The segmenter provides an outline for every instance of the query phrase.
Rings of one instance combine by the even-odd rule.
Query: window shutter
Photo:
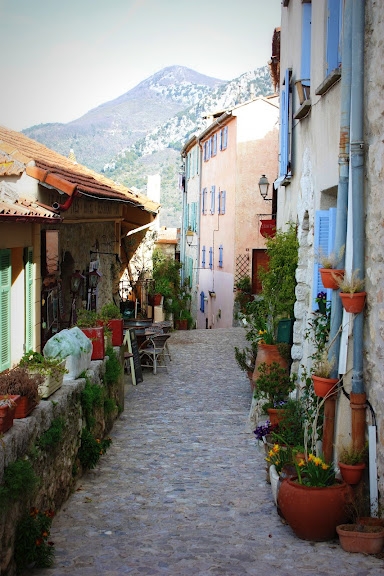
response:
[[[34,294],[33,271],[33,249],[30,247],[25,249],[25,259],[24,257],[25,265],[25,351],[34,350],[35,346],[34,337]]]
[[[184,226],[185,230],[187,230],[189,225],[189,204],[186,204],[184,214]]]
[[[225,126],[223,129],[223,143],[222,148],[223,150],[227,148],[228,140],[228,126]]]
[[[202,248],[202,267],[205,268],[206,256],[206,249],[204,245]]]
[[[211,202],[210,213],[213,214],[215,213],[215,185],[211,186]]]
[[[341,64],[341,48],[340,44],[342,19],[342,4],[341,0],[328,0],[328,9],[327,32],[327,39],[326,54],[327,68],[326,72],[328,76],[333,70],[338,69]]]
[[[334,250],[336,219],[336,208],[332,208],[327,211],[323,210],[315,212],[315,219],[314,242],[315,255],[321,253],[329,255]],[[321,279],[319,262],[315,262],[314,269],[313,291],[312,296],[313,298],[312,309],[317,310],[318,306],[315,300],[318,293],[323,291],[327,293],[327,301],[331,300],[332,296],[332,290],[324,288]]]
[[[312,7],[312,3],[302,3],[302,32],[301,55],[301,74],[302,84],[310,87],[310,78],[311,56],[311,29]]]
[[[213,265],[213,249],[211,246],[209,249],[209,267],[212,271]]]
[[[221,192],[221,214],[225,214],[226,202],[226,191],[224,190],[222,191]]]
[[[203,290],[200,294],[200,311],[204,313],[205,309],[205,302],[204,298],[205,296]]]
[[[0,371],[10,368],[11,360],[11,327],[10,323],[11,307],[11,252],[9,249],[0,250]]]
[[[203,215],[206,214],[207,208],[207,190],[205,187],[202,192],[202,213]]]
[[[215,133],[212,137],[212,156],[215,156],[217,153],[217,133]]]
[[[193,260],[192,258],[188,258],[188,267],[189,285],[190,289],[192,287],[192,283],[193,277],[192,279],[193,273]]]
[[[285,85],[283,90],[281,90],[281,120],[280,143],[280,152],[279,175],[280,177],[286,175],[288,171],[288,153],[289,131],[289,84],[290,76],[289,69],[286,69],[285,74]]]
[[[223,245],[220,245],[219,248],[219,267],[223,267]]]

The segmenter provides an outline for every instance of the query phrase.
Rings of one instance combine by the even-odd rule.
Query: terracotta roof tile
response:
[[[9,198],[0,198],[0,222],[18,222],[35,221],[41,223],[61,222],[62,218],[58,215],[45,207],[32,202],[26,199],[20,199],[13,201]]]
[[[52,173],[68,183],[76,185],[68,188],[78,192],[98,198],[109,198],[131,203],[138,206],[142,206],[147,212],[157,212],[160,205],[143,195],[138,194],[127,188],[71,160],[20,133],[0,126],[0,155],[7,155],[27,166],[35,166],[45,171]]]

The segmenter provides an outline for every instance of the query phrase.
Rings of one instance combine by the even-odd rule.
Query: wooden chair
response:
[[[167,369],[165,356],[169,356],[169,352],[167,350],[167,341],[171,335],[167,334],[158,333],[147,338],[142,344],[139,349],[140,359],[142,367],[149,367],[153,369],[153,373],[157,374],[157,368],[161,367]],[[164,364],[161,364],[162,360]]]

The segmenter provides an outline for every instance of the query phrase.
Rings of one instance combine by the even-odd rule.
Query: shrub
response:
[[[15,559],[18,572],[20,572],[32,564],[37,568],[48,568],[52,566],[54,558],[54,544],[48,540],[50,533],[50,529],[54,512],[50,510],[41,513],[37,508],[32,508],[29,513],[24,515],[17,526],[15,542]]]
[[[12,501],[16,501],[23,496],[33,494],[34,491],[38,484],[39,480],[34,471],[30,462],[26,460],[19,459],[7,466],[4,472],[3,484],[0,487],[0,509],[5,509]]]
[[[65,426],[65,422],[64,418],[60,417],[53,420],[50,428],[45,432],[41,436],[37,441],[37,444],[40,448],[45,449],[52,448],[59,443],[62,439]]]
[[[105,453],[107,448],[109,447],[112,441],[109,437],[102,440],[98,439],[95,439],[91,432],[85,428],[83,428],[81,439],[81,444],[78,453],[78,457],[84,469],[93,469],[97,464],[99,460],[101,455]]]

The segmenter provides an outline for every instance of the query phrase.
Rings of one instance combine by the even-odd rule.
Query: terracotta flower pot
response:
[[[370,554],[377,554],[382,551],[384,544],[384,528],[381,526],[366,526],[355,524],[343,524],[336,527],[339,536],[341,547],[348,552]]]
[[[312,379],[314,387],[315,394],[319,397],[324,397],[337,392],[337,388],[336,386],[339,380],[338,379],[324,378],[314,375],[312,375]]]
[[[258,346],[254,372],[253,373],[253,379],[255,383],[258,377],[258,366],[263,363],[271,364],[276,361],[279,364],[283,367],[288,369],[288,361],[283,358],[280,353],[277,345],[274,345],[259,343]]]
[[[294,479],[284,479],[280,486],[278,496],[278,504],[284,518],[297,536],[303,540],[324,541],[336,537],[336,527],[347,520],[347,505],[352,489],[344,482],[339,482],[333,486],[323,487],[310,487],[300,484]]]
[[[344,274],[344,269],[343,269],[320,268],[320,273],[322,281],[324,288],[332,289],[337,290],[338,286],[336,278],[343,278]]]
[[[124,326],[124,320],[116,318],[117,319],[111,319],[107,321],[99,320],[97,322],[100,327],[106,325],[112,333],[112,346],[121,346],[123,342],[124,336],[123,332]]]
[[[276,425],[280,423],[282,421],[285,410],[283,408],[279,409],[275,408],[268,408],[267,411],[269,418],[270,422],[272,425]]]
[[[354,485],[359,483],[362,477],[365,467],[365,463],[356,464],[354,465],[350,465],[339,462],[338,464],[342,478],[347,484]]]
[[[342,304],[346,312],[357,314],[363,310],[365,304],[366,296],[366,292],[346,293],[340,292],[340,297],[342,301]]]
[[[10,429],[13,425],[14,418],[15,412],[15,406],[11,407],[7,406],[0,406],[0,433],[4,433]],[[9,398],[15,402],[19,399],[19,395],[7,395],[7,398]],[[4,398],[4,396],[0,396],[0,400]]]
[[[33,410],[37,406],[37,402],[25,396],[20,396],[16,401],[16,407],[14,415],[14,419],[19,419],[27,417]]]

